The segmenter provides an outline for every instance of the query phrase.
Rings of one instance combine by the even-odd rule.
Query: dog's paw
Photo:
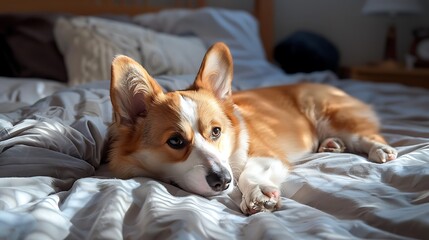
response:
[[[243,194],[242,201],[240,205],[241,210],[246,214],[251,215],[260,212],[272,212],[280,207],[280,190],[276,187],[272,186],[256,185],[250,189],[251,190]]]
[[[324,152],[333,152],[340,153],[344,152],[346,148],[344,143],[341,139],[337,138],[326,138],[320,145],[318,151],[319,153]]]
[[[372,147],[368,155],[369,160],[375,162],[380,163],[384,163],[388,161],[394,160],[396,159],[398,154],[397,150],[390,146],[382,144],[377,144]]]

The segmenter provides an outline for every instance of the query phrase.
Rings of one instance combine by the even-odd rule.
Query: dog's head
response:
[[[109,155],[110,169],[119,177],[127,178],[138,176],[145,176],[176,184],[185,190],[205,196],[209,196],[231,191],[233,187],[233,178],[229,161],[236,148],[239,128],[231,96],[231,83],[233,75],[232,57],[227,46],[222,43],[217,43],[207,51],[193,85],[187,90],[164,93],[159,85],[140,64],[125,56],[119,56],[114,59],[112,64],[111,97],[114,113],[114,122],[111,127],[112,142]]]

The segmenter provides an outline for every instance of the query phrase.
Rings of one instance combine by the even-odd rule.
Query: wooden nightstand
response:
[[[425,68],[407,69],[403,67],[391,68],[386,68],[374,66],[363,66],[351,67],[348,72],[348,77],[353,79],[360,80],[372,81],[377,82],[390,82],[399,83],[410,86],[417,86],[422,87],[429,88],[429,69]]]

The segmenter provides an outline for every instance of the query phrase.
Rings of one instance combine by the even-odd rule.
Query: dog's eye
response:
[[[186,141],[181,135],[177,134],[178,135],[174,135],[167,140],[167,143],[171,148],[176,149],[181,149],[185,147],[186,145]]]
[[[221,128],[219,127],[215,127],[212,129],[211,138],[211,139],[216,140],[221,136]]]

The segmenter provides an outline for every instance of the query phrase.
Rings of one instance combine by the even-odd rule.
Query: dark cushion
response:
[[[29,77],[50,79],[63,82],[67,82],[67,74],[63,58],[56,45],[53,33],[53,28],[58,15],[26,14],[6,14],[0,16],[0,75],[12,77]]]
[[[294,33],[276,45],[274,51],[274,58],[276,61],[286,73],[309,72],[327,70],[338,71],[340,56],[336,47],[327,39],[315,33],[303,31],[299,31]]]

